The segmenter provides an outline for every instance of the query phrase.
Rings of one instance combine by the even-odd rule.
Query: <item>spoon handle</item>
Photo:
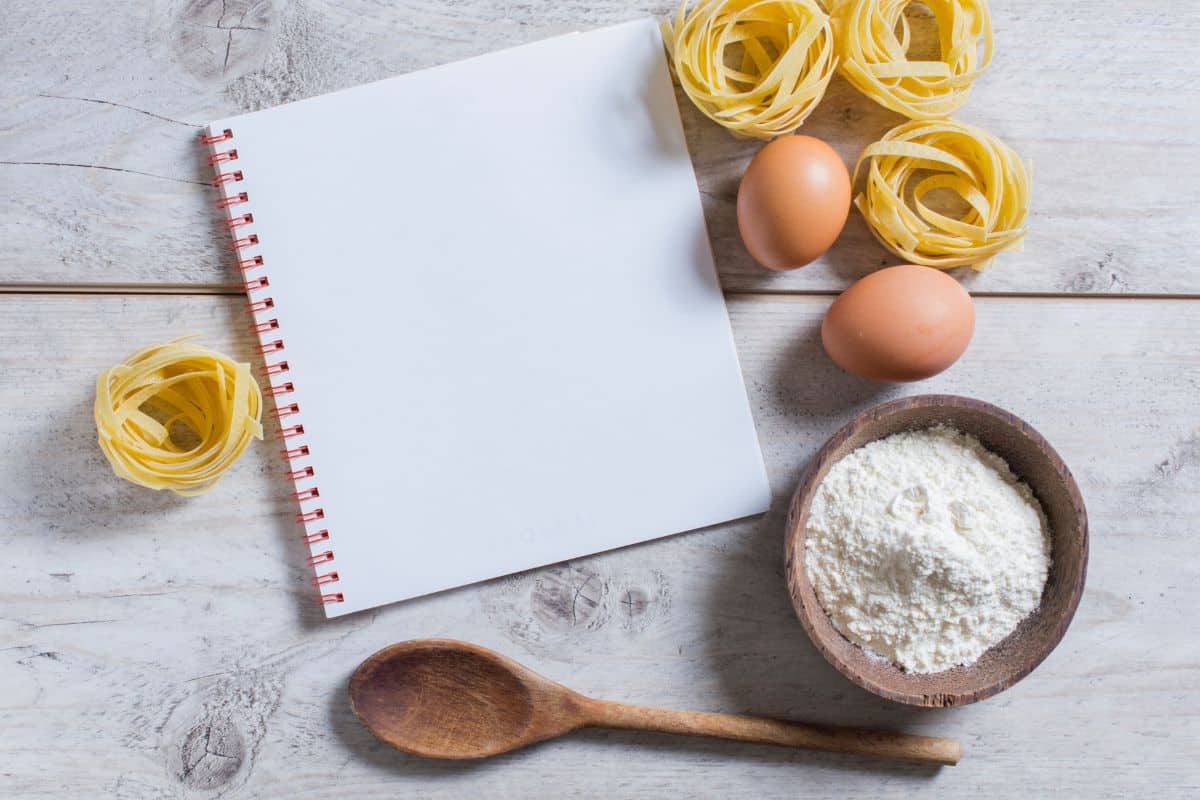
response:
[[[800,748],[849,753],[941,765],[955,765],[962,755],[962,748],[956,739],[912,735],[876,730],[819,726],[740,715],[655,708],[586,698],[582,709],[588,726],[704,736]]]

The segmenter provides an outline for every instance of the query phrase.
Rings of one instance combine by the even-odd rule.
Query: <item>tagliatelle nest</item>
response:
[[[989,11],[985,0],[920,0],[933,14],[937,27],[940,58],[936,60],[909,60],[907,53],[912,39],[909,23],[903,12],[913,0],[839,0],[832,15],[840,62],[839,70],[849,82],[874,101],[911,119],[930,119],[948,116],[965,102],[972,83],[990,61],[993,43]]]
[[[672,68],[690,99],[707,117],[740,135],[766,140],[796,130],[819,103],[835,70],[834,39],[829,17],[815,0],[702,0],[688,13],[686,0],[682,1],[674,22],[661,25]]]
[[[966,265],[982,270],[998,252],[1019,246],[1027,231],[1024,225],[1029,203],[1029,173],[1017,154],[999,138],[979,128],[952,120],[904,122],[864,150],[854,170],[855,187],[865,167],[865,182],[854,202],[868,222],[876,238],[890,250],[911,263],[944,269]],[[956,194],[965,212],[956,217],[935,209],[927,196],[941,189]]]
[[[94,415],[101,448],[117,476],[151,489],[169,489],[184,496],[206,492],[245,450],[251,438],[262,439],[262,394],[247,365],[204,347],[179,339],[139,351],[122,363],[103,371],[97,381]]]

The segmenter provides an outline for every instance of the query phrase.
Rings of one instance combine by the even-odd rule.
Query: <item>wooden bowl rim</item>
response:
[[[855,684],[881,697],[908,705],[927,707],[947,707],[964,705],[988,698],[1012,686],[1033,671],[1060,643],[1075,614],[1084,588],[1089,550],[1088,518],[1076,481],[1060,455],[1036,429],[1012,413],[984,401],[960,395],[927,394],[900,398],[882,403],[860,412],[831,436],[811,460],[801,478],[790,502],[786,522],[785,550],[785,576],[793,608],[811,642],[830,665]],[[864,425],[913,408],[963,408],[987,415],[1025,436],[1047,460],[1073,501],[1076,512],[1080,542],[1079,564],[1075,574],[1061,577],[1071,581],[1070,591],[1049,636],[1028,665],[1000,675],[991,683],[974,691],[927,694],[896,690],[870,679],[832,652],[821,642],[810,618],[811,613],[827,614],[818,601],[814,613],[800,601],[802,587],[807,587],[815,595],[802,564],[797,564],[794,557],[798,550],[808,510],[818,484],[815,478],[825,472],[824,466],[835,460],[834,453]],[[1033,615],[1042,613],[1040,605]],[[836,635],[843,635],[833,626]]]

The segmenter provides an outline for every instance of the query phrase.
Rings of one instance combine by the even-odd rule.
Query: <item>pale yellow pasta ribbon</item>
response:
[[[184,496],[206,492],[245,450],[251,438],[262,439],[262,395],[248,364],[235,362],[228,357],[181,338],[140,350],[122,363],[103,371],[98,377],[94,413],[100,446],[117,476],[155,490],[166,488]],[[182,433],[183,446],[172,439],[172,432]]]
[[[863,93],[881,105],[913,119],[930,119],[948,116],[965,102],[972,83],[991,60],[993,42],[989,11],[985,0],[921,0],[933,15],[937,24],[940,59],[931,61],[909,61],[907,54],[911,40],[911,32],[904,10],[913,0],[838,0],[832,14],[841,72],[845,78]]]
[[[709,118],[741,136],[768,139],[796,131],[820,101],[836,68],[832,28],[827,14],[815,0],[702,0],[687,14],[687,0],[683,0],[673,23],[663,23],[662,32],[672,67],[689,99]]]
[[[996,254],[1008,248],[1019,247],[1026,232],[1024,224],[1029,204],[1029,172],[1015,152],[1001,140],[982,129],[952,120],[909,121],[889,131],[880,141],[865,148],[855,168],[854,185],[859,186],[860,174],[867,167],[861,192],[853,199],[879,241],[897,255],[915,264],[945,269],[968,264],[982,271]],[[962,198],[964,213],[952,217],[933,208],[927,198],[935,190],[948,190]]]

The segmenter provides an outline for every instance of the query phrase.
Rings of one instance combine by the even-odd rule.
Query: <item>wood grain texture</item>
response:
[[[818,328],[828,297],[736,298],[731,305],[734,329],[777,502],[769,515],[326,622],[313,600],[283,478],[268,444],[253,448],[210,494],[192,500],[149,492],[113,478],[95,444],[90,412],[95,374],[142,344],[200,330],[207,344],[249,357],[240,299],[216,297],[7,295],[0,297],[0,505],[6,544],[0,625],[0,748],[3,794],[15,797],[273,797],[322,798],[601,796],[915,797],[1194,796],[1200,787],[1200,552],[1194,526],[1200,507],[1200,304],[1190,301],[981,299],[975,342],[955,368],[917,387],[883,388],[837,371],[820,351]],[[780,554],[787,501],[808,459],[835,429],[873,402],[916,391],[973,394],[1010,410],[1039,428],[1072,468],[1089,507],[1092,541],[1087,591],[1065,640],[1034,673],[1000,696],[963,708],[929,711],[890,704],[846,682],[810,645],[790,607]],[[391,642],[420,637],[456,637],[494,648],[579,691],[616,700],[886,728],[960,738],[968,754],[960,767],[937,771],[852,757],[613,732],[584,732],[475,765],[421,761],[376,742],[353,716],[344,697],[348,677],[362,659]]]
[[[203,165],[194,138],[200,123],[577,29],[585,30],[647,15],[665,17],[675,4],[537,0],[519,5],[470,0],[444,4],[371,0],[166,0],[119,4],[82,0],[70,4],[9,0],[0,9],[0,74],[5,75],[0,129],[0,284],[93,285],[132,284],[233,285]],[[993,3],[997,56],[959,116],[999,134],[1035,165],[1031,230],[1024,253],[1004,254],[988,273],[962,275],[971,290],[984,293],[1200,294],[1200,274],[1185,243],[1200,239],[1200,143],[1200,67],[1191,52],[1200,33],[1200,0],[1048,3],[1037,0],[1004,0]],[[831,291],[895,259],[874,242],[856,212],[837,245],[821,261],[794,273],[774,275],[754,265],[738,239],[733,209],[738,180],[758,144],[737,140],[696,112],[679,94],[722,282],[732,291]],[[830,141],[850,165],[864,146],[901,120],[835,78],[825,100],[802,130]]]

